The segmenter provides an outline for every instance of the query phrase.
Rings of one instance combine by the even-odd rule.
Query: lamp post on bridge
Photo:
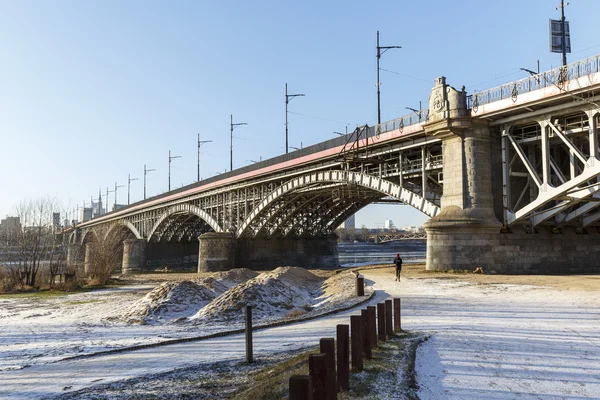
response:
[[[340,132],[335,131],[332,133],[334,133],[340,136],[346,136],[348,133],[348,128],[346,125],[345,130],[346,131],[345,134]]]
[[[203,144],[212,142],[212,140],[205,140],[201,141],[200,138],[200,134],[198,133],[197,145],[198,151],[197,171],[197,180],[199,183],[200,179],[200,148]]]
[[[380,80],[379,75],[380,69],[379,64],[381,56],[384,53],[389,49],[402,48],[401,46],[379,46],[379,31],[377,31],[377,43],[376,47],[377,53],[376,52],[377,64],[377,85],[376,83],[377,89],[377,118],[378,124],[381,124],[380,97]]]
[[[171,164],[172,160],[177,158],[181,158],[181,156],[171,156],[171,150],[169,150],[169,155],[168,174],[168,190],[170,193],[171,183]]]
[[[144,164],[144,179],[143,177],[144,183],[144,201],[146,198],[146,178],[147,172],[155,171],[155,169],[148,169],[146,168],[146,164]]]
[[[132,181],[138,180],[138,178],[132,178],[131,179],[130,174],[128,174],[128,205],[130,204],[130,185]]]
[[[409,110],[416,114],[418,117],[420,123],[422,116],[422,108],[421,101],[419,101],[419,108],[418,110],[410,107],[405,107],[405,109]]]
[[[243,125],[247,125],[247,123],[233,123],[233,118],[231,114],[230,116],[230,171],[232,171],[233,167],[232,159],[233,149],[232,141],[233,139],[233,130],[237,127]]]
[[[113,193],[115,191],[109,191],[108,186],[106,189],[106,204],[107,212],[109,212],[108,210],[109,204],[108,197],[109,193]]]
[[[286,107],[285,126],[285,141],[286,155],[288,152],[288,107],[289,101],[295,97],[303,97],[306,95],[302,94],[288,94],[288,90],[287,83],[285,85],[285,103]]]
[[[114,207],[112,208],[116,209],[117,203],[117,198],[118,188],[124,187],[124,185],[117,185],[117,183],[115,180],[115,187],[114,191],[115,195],[115,200]]]

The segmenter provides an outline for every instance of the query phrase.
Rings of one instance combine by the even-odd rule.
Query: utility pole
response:
[[[107,213],[108,211],[109,204],[108,197],[109,193],[113,193],[115,191],[109,191],[108,186],[106,189],[106,203]]]
[[[137,178],[132,178],[131,179],[130,174],[128,174],[128,205],[130,204],[130,187],[131,181],[134,181],[139,179]]]
[[[201,141],[200,139],[200,135],[198,132],[198,137],[197,144],[198,152],[197,171],[197,181],[199,182],[201,177],[200,174],[200,148],[202,144],[213,142],[210,140],[205,140]]]
[[[306,95],[302,94],[288,94],[288,90],[287,83],[285,85],[285,102],[286,106],[285,127],[285,141],[286,155],[288,152],[288,107],[289,101],[295,97],[303,97]]]
[[[144,201],[146,198],[146,178],[147,172],[155,171],[155,169],[148,169],[146,168],[146,164],[144,164],[144,179],[143,177],[144,183]]]
[[[177,158],[181,158],[181,156],[171,156],[171,150],[169,150],[169,155],[168,174],[168,190],[170,193],[171,183],[171,164],[172,160]]]
[[[400,46],[379,46],[379,31],[377,31],[377,42],[376,46],[377,54],[376,52],[377,64],[377,85],[376,83],[377,89],[377,118],[378,124],[381,124],[380,98],[380,80],[379,75],[380,69],[379,64],[382,53],[383,55],[387,50],[397,48],[403,48]]]
[[[116,209],[117,203],[117,196],[118,188],[124,187],[124,185],[117,185],[117,183],[115,180],[115,190],[114,188],[115,198],[114,209]]]
[[[233,118],[231,114],[230,116],[230,171],[232,171],[233,167],[232,159],[233,149],[232,141],[233,139],[233,130],[237,127],[243,125],[247,125],[247,123],[233,123]]]
[[[561,0],[561,5],[557,7],[556,6],[556,10],[561,9],[561,19],[562,41],[562,65],[563,67],[567,65],[566,52],[567,48],[566,47],[566,25],[565,21],[564,8],[569,5],[571,4],[569,3],[564,4],[564,0]]]

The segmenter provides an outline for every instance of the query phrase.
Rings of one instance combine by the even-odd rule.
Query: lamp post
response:
[[[146,178],[147,172],[155,171],[155,169],[148,169],[146,168],[146,164],[144,164],[144,179],[143,177],[144,183],[144,201],[146,198]]]
[[[286,155],[288,152],[288,107],[289,101],[295,97],[303,97],[306,95],[302,94],[288,94],[288,90],[287,83],[285,85],[285,103],[286,107],[285,126],[285,141]]]
[[[380,84],[379,75],[380,69],[379,65],[380,59],[382,54],[386,52],[387,50],[397,48],[401,48],[401,46],[379,46],[379,31],[377,31],[377,43],[376,48],[377,52],[376,56],[377,60],[377,85],[376,83],[377,89],[377,118],[378,124],[381,124],[380,98]]]
[[[181,156],[171,156],[171,150],[169,150],[169,154],[168,173],[168,191],[170,191],[171,183],[171,164],[172,160],[177,158],[181,158]]]
[[[233,118],[231,114],[230,116],[230,171],[232,171],[233,167],[232,159],[233,149],[232,141],[233,139],[233,130],[237,127],[243,125],[247,125],[247,123],[233,123]]]
[[[557,7],[556,6],[556,10],[561,9],[561,19],[562,41],[562,65],[563,67],[567,65],[566,53],[567,49],[566,44],[566,27],[564,11],[565,6],[567,6],[571,4],[567,2],[565,5],[564,0],[561,0],[561,5]]]
[[[138,180],[138,178],[132,178],[131,179],[130,174],[128,174],[128,205],[130,204],[130,185],[132,181]]]
[[[347,125],[345,128],[346,133],[345,131],[345,134],[340,132],[335,131],[332,133],[338,134],[336,135],[344,136],[348,134]]]
[[[115,191],[109,191],[108,186],[106,189],[106,204],[107,212],[110,212],[108,211],[109,203],[108,197],[109,193],[113,193]]]
[[[118,203],[117,202],[117,196],[118,188],[124,187],[124,185],[117,185],[117,182],[115,182],[115,187],[114,191],[115,195],[115,201],[113,209],[114,208],[115,210]]]
[[[199,183],[200,179],[200,148],[202,144],[213,142],[210,140],[205,140],[201,141],[200,138],[200,134],[198,133],[197,145],[198,151],[197,170],[197,180]]]
[[[405,107],[405,109],[409,110],[416,114],[418,117],[420,123],[422,116],[422,109],[421,100],[419,103],[419,108],[418,110],[410,107]]]

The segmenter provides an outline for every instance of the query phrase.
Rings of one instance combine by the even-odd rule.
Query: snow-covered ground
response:
[[[402,298],[402,325],[404,330],[419,331],[430,338],[419,346],[416,363],[420,399],[600,399],[600,296],[598,292],[561,289],[530,285],[480,284],[443,279],[403,279],[401,283],[394,282],[390,270],[371,270],[364,273],[367,283],[377,290],[371,305],[392,296]],[[152,325],[97,323],[118,311],[124,313],[150,289],[123,288],[115,290],[74,295],[69,304],[54,304],[54,300],[44,300],[41,307],[29,302],[16,309],[15,300],[0,300],[0,378],[0,398],[36,398],[58,396],[91,386],[193,366],[243,360],[245,347],[242,334],[102,356],[49,363],[71,353],[68,349],[78,346],[85,352],[173,337],[199,336],[206,327],[192,323]],[[316,345],[321,337],[334,337],[336,324],[349,323],[349,315],[356,314],[357,309],[294,324],[258,330],[254,334],[254,352],[257,357]]]

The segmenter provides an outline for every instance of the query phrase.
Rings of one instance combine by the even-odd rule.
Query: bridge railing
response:
[[[517,95],[548,87],[559,85],[563,82],[600,72],[600,54],[596,56],[577,61],[564,67],[560,67],[515,81],[496,87],[475,93],[472,95],[468,96],[468,107],[472,109],[476,110],[478,106],[510,98],[516,101]]]

